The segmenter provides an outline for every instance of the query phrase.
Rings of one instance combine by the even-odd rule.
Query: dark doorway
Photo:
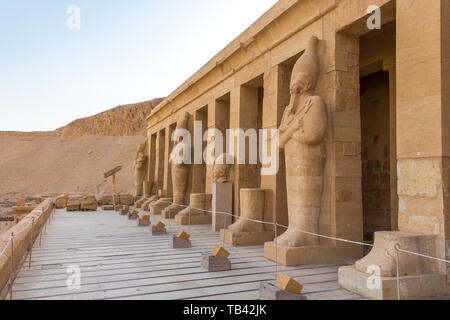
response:
[[[374,232],[379,231],[387,231],[391,230],[391,210],[390,149],[390,111],[389,88],[389,72],[380,71],[361,78],[361,121],[362,143],[362,183],[363,205],[364,237],[364,241],[373,241]]]

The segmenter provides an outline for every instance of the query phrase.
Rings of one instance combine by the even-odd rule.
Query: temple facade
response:
[[[233,232],[243,232],[248,244],[265,244],[265,257],[288,266],[348,260],[357,262],[340,270],[339,281],[344,288],[374,299],[394,299],[399,290],[396,286],[399,277],[403,297],[417,298],[441,295],[449,289],[450,265],[444,261],[450,258],[450,54],[450,0],[281,0],[158,105],[147,118],[146,173],[143,190],[145,199],[169,199],[181,205],[205,208],[200,212],[191,210],[192,218],[175,207],[164,211],[164,205],[149,204],[180,224],[215,223],[207,211],[213,211],[214,193],[217,189],[213,164],[202,161],[203,155],[192,151],[192,165],[174,164],[170,156],[180,140],[171,138],[182,120],[194,143],[200,144],[204,150],[217,143],[211,129],[218,129],[224,135],[224,150],[214,151],[215,158],[243,147],[246,162],[231,164],[226,182],[232,184],[232,222],[236,223],[242,215],[266,222],[260,226],[245,225],[232,228],[222,234],[231,245],[246,245],[233,239]],[[272,141],[248,134],[245,146],[230,141],[235,137],[226,135],[226,129],[280,130],[280,148],[278,152],[278,170],[270,174],[261,174],[267,164],[260,160],[250,161],[252,148]],[[371,266],[378,266],[382,285],[374,289],[366,286],[367,278],[373,274]],[[425,258],[393,249],[398,245],[402,249],[442,260]],[[358,243],[376,244],[373,250]],[[312,233],[302,238],[301,230]],[[306,139],[309,131],[314,138]]]

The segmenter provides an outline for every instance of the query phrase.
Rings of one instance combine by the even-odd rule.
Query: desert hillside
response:
[[[157,106],[162,100],[161,98],[139,103],[126,105],[117,107],[98,114],[94,116],[76,120],[64,127],[60,128],[55,131],[55,134],[61,137],[84,136],[92,135],[113,136],[122,136],[145,135],[146,122],[145,120],[153,108]]]
[[[123,171],[117,175],[118,191],[133,192],[134,188],[134,178],[132,169],[136,148],[145,139],[146,117],[162,99],[156,99],[146,102],[121,106],[109,110],[94,116],[77,120],[64,127],[52,132],[36,132],[32,133],[14,132],[0,132],[0,216],[12,214],[11,209],[19,197],[31,197],[36,194],[41,195],[67,193],[93,193],[97,195],[111,190],[111,182],[103,179],[103,173],[119,165],[124,165]]]
[[[118,189],[129,192],[133,192],[133,179],[132,164],[134,160],[136,147],[144,140],[144,136],[119,136],[115,137],[101,136],[70,137],[64,138],[52,136],[45,137],[37,136],[2,136],[0,140],[0,150],[2,150],[0,157],[0,201],[7,207],[15,202],[18,197],[26,196],[60,193],[81,193],[86,192],[99,194],[103,191],[112,189],[110,185],[103,177],[103,173],[118,165],[123,165],[125,169],[117,175]]]

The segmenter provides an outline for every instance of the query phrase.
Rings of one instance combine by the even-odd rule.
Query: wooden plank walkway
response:
[[[180,227],[166,220],[168,235],[152,236],[147,227],[138,227],[135,221],[131,221],[115,212],[100,211],[89,213],[80,212],[69,213],[64,210],[56,210],[53,219],[42,236],[42,243],[39,247],[39,240],[35,243],[32,254],[32,267],[28,268],[28,260],[21,269],[14,284],[13,299],[81,300],[92,299],[148,299],[185,299],[218,300],[222,299],[251,300],[259,299],[259,282],[264,281],[274,281],[276,274],[275,264],[263,257],[263,246],[236,248],[225,246],[231,253],[232,271],[209,273],[201,267],[201,253],[212,249],[215,244],[220,244],[219,234],[210,231],[210,226],[188,226],[183,229],[191,234],[193,247],[186,249],[172,249],[170,245],[172,234],[177,232]],[[337,281],[337,268],[345,263],[295,267],[278,266],[278,272],[286,272],[304,284],[304,292],[310,300],[325,299],[360,299],[359,296],[339,288]],[[81,290],[69,290],[66,284],[68,277],[67,270],[68,266],[78,266],[81,270]],[[153,222],[159,219],[159,215],[151,218]]]

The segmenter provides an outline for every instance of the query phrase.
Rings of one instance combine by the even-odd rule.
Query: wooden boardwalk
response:
[[[56,210],[53,218],[41,240],[41,247],[37,239],[32,252],[32,264],[30,269],[27,261],[20,271],[13,287],[13,299],[48,299],[52,300],[81,299],[148,299],[181,299],[216,300],[220,299],[259,300],[259,282],[264,281],[273,281],[276,274],[275,264],[263,257],[263,246],[236,248],[225,246],[232,253],[230,258],[233,267],[232,271],[210,273],[201,268],[201,253],[212,249],[215,244],[220,244],[219,234],[210,231],[210,226],[188,226],[183,229],[192,235],[192,249],[171,249],[170,244],[172,234],[177,232],[180,227],[166,220],[169,235],[151,236],[148,227],[138,227],[135,221],[131,221],[115,212],[98,211],[91,213],[69,213],[64,210]],[[360,299],[359,296],[339,288],[337,281],[337,268],[345,263],[295,267],[278,266],[278,272],[284,271],[304,284],[304,292],[310,300],[325,299]],[[77,290],[69,290],[66,284],[69,276],[66,269],[71,266],[78,266],[81,271],[81,288]],[[160,217],[156,216],[152,221]]]

